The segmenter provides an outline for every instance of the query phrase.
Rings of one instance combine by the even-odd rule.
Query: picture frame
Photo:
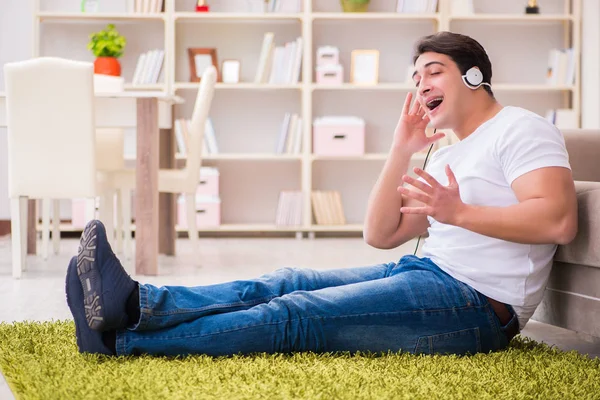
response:
[[[241,64],[240,60],[234,59],[227,59],[222,61],[221,70],[221,79],[223,83],[239,83],[240,81],[241,68]]]
[[[189,67],[190,75],[190,82],[200,82],[204,69],[210,65],[214,66],[217,72],[217,81],[220,81],[220,76],[217,58],[217,48],[188,48]]]
[[[359,85],[375,85],[378,83],[379,67],[379,51],[372,49],[358,49],[351,52],[351,61],[350,82]]]

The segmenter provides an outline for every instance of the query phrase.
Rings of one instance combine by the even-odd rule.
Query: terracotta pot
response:
[[[94,63],[94,74],[100,74],[116,76],[121,76],[121,67],[119,62],[117,58],[113,57],[97,57]]]
[[[351,1],[345,0],[341,0],[341,2],[342,8],[344,12],[367,12],[369,3],[368,2],[363,4],[357,4]]]

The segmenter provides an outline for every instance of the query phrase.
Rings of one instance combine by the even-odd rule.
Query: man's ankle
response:
[[[128,316],[129,321],[128,326],[136,325],[139,321],[140,317],[140,310],[139,289],[139,285],[137,282],[134,289],[130,294],[127,300],[126,307],[126,312]]]
[[[114,330],[110,330],[108,331],[102,332],[102,340],[105,346],[116,355],[116,331]]]

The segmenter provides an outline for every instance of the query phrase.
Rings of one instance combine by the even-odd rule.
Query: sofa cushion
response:
[[[600,157],[598,157],[598,152],[600,148],[600,135],[598,130],[574,129],[576,130],[562,130],[565,141],[566,148],[569,155],[569,162],[571,166],[574,181],[581,181],[600,182]]]
[[[558,246],[555,256],[555,260],[567,263],[585,265],[600,268],[600,182],[575,181],[578,203],[578,231],[574,240],[570,244]]]

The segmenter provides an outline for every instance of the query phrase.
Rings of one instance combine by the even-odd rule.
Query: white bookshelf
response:
[[[40,22],[66,22],[89,21],[132,21],[155,20],[163,20],[168,16],[163,13],[134,14],[124,13],[113,13],[97,12],[93,13],[41,11],[36,14]]]
[[[221,89],[240,90],[281,90],[285,89],[292,90],[302,90],[302,84],[260,84],[248,82],[242,82],[240,83],[217,83],[215,87],[217,91]],[[198,83],[176,82],[174,84],[174,90],[198,90]]]
[[[521,15],[505,14],[486,14],[478,13],[478,14],[454,16],[449,16],[448,21],[476,21],[480,22],[485,21],[504,21],[512,24],[519,23],[536,24],[542,22],[566,22],[573,21],[577,18],[572,15],[558,14],[525,14]]]
[[[91,61],[93,57],[85,47],[89,34],[113,21],[129,43],[121,61],[127,89],[162,90],[180,95],[186,102],[173,107],[173,118],[190,118],[198,84],[189,82],[188,47],[215,47],[220,68],[224,58],[241,60],[241,82],[237,84],[218,83],[210,115],[215,128],[220,153],[204,155],[203,165],[220,168],[221,226],[200,228],[204,232],[361,232],[367,198],[387,156],[392,136],[406,91],[414,91],[414,84],[405,81],[414,43],[421,36],[445,30],[468,34],[481,42],[492,60],[494,93],[502,104],[524,106],[542,115],[550,108],[572,108],[580,119],[581,93],[579,58],[581,50],[581,0],[548,0],[540,2],[541,15],[524,14],[525,1],[502,2],[474,0],[474,14],[452,15],[450,0],[439,0],[437,13],[405,14],[395,12],[397,0],[372,0],[367,13],[342,13],[339,0],[301,0],[301,10],[296,13],[259,13],[246,11],[243,0],[209,0],[210,13],[195,13],[193,0],[165,0],[164,13],[142,14],[130,12],[131,2],[120,0],[102,0],[98,13],[81,14],[77,0],[35,0],[34,55],[55,55]],[[325,115],[354,115],[364,118],[367,124],[364,156],[331,157],[312,154],[312,120]],[[377,48],[380,52],[379,84],[370,86],[347,83],[340,85],[322,85],[315,83],[315,56],[317,48],[326,45],[338,46],[344,70],[344,82],[349,82],[350,52],[354,49]],[[298,84],[253,83],[264,32],[273,32],[276,46],[301,36],[303,40],[301,76]],[[343,225],[318,225],[314,222],[310,200],[311,190],[338,190],[341,194],[347,223]],[[574,85],[548,86],[545,81],[549,49],[573,46],[577,61]],[[303,119],[301,154],[275,154],[276,138],[285,112],[296,113]],[[158,84],[132,85],[131,80],[139,54],[153,48],[165,49],[163,70]],[[278,197],[281,190],[300,190],[303,194],[303,220],[300,226],[281,227],[275,225]],[[423,165],[424,153],[413,156],[412,165]]]
[[[265,21],[284,20],[301,21],[303,18],[303,14],[299,13],[294,14],[274,13],[257,13],[235,12],[211,12],[207,13],[185,12],[175,12],[171,14],[174,21],[193,21],[214,20],[239,21],[246,20]]]

